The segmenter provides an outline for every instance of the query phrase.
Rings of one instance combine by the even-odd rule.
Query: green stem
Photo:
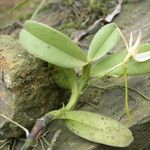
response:
[[[45,2],[45,0],[42,0],[41,2],[34,12],[31,18],[31,20],[34,20],[37,14],[40,10]]]
[[[71,96],[69,101],[65,108],[67,111],[74,109],[75,106],[78,100],[79,96],[79,89],[77,80],[74,80],[71,84]]]
[[[83,72],[81,78],[80,77],[81,82],[79,84],[76,76],[74,76],[72,81],[71,84],[71,90],[72,88],[71,93],[71,97],[68,103],[65,108],[67,111],[74,109],[74,108],[76,105],[79,97],[83,92],[83,90],[87,84],[89,77],[91,66],[90,64],[87,65],[83,67]]]
[[[45,114],[44,116],[37,120],[35,124],[30,133],[21,149],[22,150],[32,150],[35,145],[36,141],[39,137],[41,133],[41,130],[47,126],[48,124],[54,120],[59,118],[63,112],[64,110],[64,108],[57,110],[55,110]]]
[[[129,111],[128,97],[128,83],[126,73],[126,67],[125,65],[123,69],[125,70],[123,75],[124,75],[125,89],[125,111],[128,117],[129,121],[131,121],[131,117]]]
[[[49,112],[42,117],[43,118],[38,119],[33,128],[32,129],[32,130],[24,144],[22,149],[24,150],[28,150],[32,149],[33,145],[35,139],[38,138],[40,132],[45,126],[51,122],[56,119],[58,119],[62,117],[64,112],[68,111],[73,110],[77,103],[78,99],[80,95],[83,91],[83,90],[86,86],[89,79],[90,69],[91,69],[91,65],[87,65],[83,67],[83,73],[80,79],[81,81],[82,82],[78,83],[77,75],[74,73],[73,72],[70,79],[71,87],[71,96],[69,101],[67,105],[64,107],[58,110],[56,110]]]
[[[116,65],[110,69],[104,74],[101,74],[101,76],[96,78],[97,79],[92,80],[92,83],[94,83],[98,81],[100,79],[107,75],[110,76],[109,73],[122,66],[123,66],[123,62],[120,63]],[[112,76],[114,77],[118,77],[117,74],[116,76]],[[90,83],[90,81],[88,84],[89,87]]]
[[[84,93],[83,92],[83,91],[88,84],[87,84],[89,80],[91,67],[91,64],[89,64],[83,67],[83,71],[82,75],[80,79],[79,88],[80,94]]]

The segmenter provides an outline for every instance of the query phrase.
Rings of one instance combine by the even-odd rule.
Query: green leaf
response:
[[[61,119],[65,119],[65,125],[73,132],[81,137],[94,142],[99,143],[105,144],[107,145],[121,147],[125,147],[129,145],[133,141],[133,137],[131,131],[120,123],[112,119],[102,115],[90,112],[82,111],[70,111],[68,112],[64,112],[60,117]]]
[[[114,47],[120,38],[120,35],[118,27],[113,23],[106,25],[99,30],[96,34],[92,41],[88,52],[88,57],[87,55],[88,62],[90,62],[98,59],[102,57]]]
[[[81,49],[74,43],[71,40],[71,39],[62,33],[58,31],[53,28],[43,24],[35,22],[36,21],[26,21],[24,26],[25,30],[24,28],[20,33],[20,40],[23,45],[28,52],[41,59],[53,64],[63,67],[73,68],[77,67],[81,67],[87,64],[85,55]]]
[[[91,72],[91,76],[98,77],[100,77],[108,74],[106,73],[112,68],[118,64],[122,62],[127,54],[127,50],[123,50],[115,54],[110,55],[103,59],[94,66],[92,67]],[[150,73],[150,60],[149,60],[142,62],[135,61],[133,58],[127,65],[126,75],[127,74],[129,76],[134,75],[138,75],[143,74]],[[144,52],[150,51],[150,44],[143,44],[145,45],[140,45],[138,49],[139,49],[139,53]],[[120,67],[109,73],[109,75],[121,75],[122,71],[122,67]]]
[[[52,77],[57,85],[62,88],[67,89],[71,90],[69,89],[71,89],[71,84],[72,80],[76,75],[76,73],[74,69],[68,68],[64,68],[56,66],[54,66],[53,74]]]
[[[31,0],[23,0],[19,1],[10,11],[9,14],[13,13],[14,10],[15,12],[15,10],[20,8],[21,7],[25,5],[30,1],[31,3]]]

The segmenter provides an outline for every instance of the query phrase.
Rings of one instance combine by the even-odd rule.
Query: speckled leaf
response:
[[[102,57],[114,47],[120,38],[120,34],[117,26],[113,23],[106,25],[99,30],[96,34],[92,41],[88,52],[88,57],[87,55],[88,62],[90,62],[98,59]]]
[[[72,111],[63,113],[60,118],[65,119],[65,125],[73,132],[81,137],[82,137],[88,140],[98,143],[100,143],[113,146],[121,147],[125,147],[129,145],[133,140],[133,137],[131,131],[120,123],[110,118],[95,113],[83,111]]]
[[[110,69],[123,61],[127,53],[127,52],[125,49],[115,54],[113,54],[103,59],[94,66],[92,68],[91,72],[91,76],[98,77],[100,77],[106,74]],[[150,60],[145,61],[143,62],[139,62],[133,59],[127,64],[127,68],[126,72],[128,76],[134,75],[138,75],[143,74],[150,73]],[[138,49],[140,55],[142,52],[146,52],[150,51],[150,44],[143,44],[145,45],[140,45]],[[111,75],[120,75],[122,71],[122,67],[119,67],[119,68],[109,73]]]
[[[24,28],[20,33],[20,40],[23,45],[27,51],[39,58],[44,60],[50,63],[63,67],[73,68],[77,67],[81,67],[85,65],[86,65],[86,57],[82,50],[74,43],[71,40],[71,39],[62,33],[58,31],[53,28],[48,26],[41,23],[38,23],[34,21],[26,21],[24,27]]]

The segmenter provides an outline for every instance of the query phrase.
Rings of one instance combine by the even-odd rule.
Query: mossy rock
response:
[[[38,118],[50,110],[56,108],[58,105],[59,97],[62,91],[56,85],[53,81],[51,77],[53,72],[48,68],[46,63],[32,56],[25,51],[22,47],[17,40],[15,40],[9,36],[1,35],[0,38],[0,113],[15,121],[25,127],[29,129],[31,128],[37,118]],[[13,124],[9,122],[0,116],[0,139],[10,138],[14,137],[18,137],[24,132],[20,128]]]

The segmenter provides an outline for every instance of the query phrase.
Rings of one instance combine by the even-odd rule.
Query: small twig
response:
[[[129,109],[130,114],[131,112],[132,111],[138,106],[139,102],[139,100],[138,99],[134,99],[130,94],[128,95],[136,101],[136,102],[134,106]],[[122,116],[117,120],[120,121],[125,115],[126,117],[126,112],[122,114]]]
[[[5,140],[0,140],[0,143],[3,143],[7,141],[7,139]]]
[[[97,31],[97,29],[101,26],[101,22],[103,25],[104,19],[102,18],[99,19],[94,22],[94,24],[93,24],[86,29],[74,31],[76,32],[71,36],[74,42],[78,43],[83,37],[89,34],[91,34]]]
[[[61,130],[58,130],[55,134],[51,141],[51,149],[48,150],[52,150],[58,137],[61,132]]]
[[[7,150],[11,150],[10,144],[9,146],[8,144]]]
[[[39,138],[40,143],[42,148],[42,150],[46,150],[45,149],[42,139]]]
[[[10,150],[15,150],[16,142],[17,144],[16,140],[14,140],[12,145],[12,149]]]
[[[42,137],[44,137],[50,132],[50,128],[49,128],[44,132],[42,133]]]
[[[37,8],[34,12],[31,18],[31,20],[34,20],[36,16],[42,7],[45,2],[45,0],[42,0],[38,7]]]
[[[19,127],[23,130],[25,131],[26,135],[27,138],[29,134],[29,133],[28,129],[27,129],[18,123],[10,119],[4,115],[2,114],[0,114],[0,116],[1,116],[12,123]]]
[[[45,142],[48,146],[48,149],[46,150],[53,150],[53,148],[58,137],[61,132],[61,130],[60,130],[56,131],[56,132],[51,141],[51,143],[50,143],[43,137],[42,137]]]
[[[5,143],[0,147],[0,150],[2,150],[5,146],[11,142],[11,140],[7,141],[3,142]]]
[[[46,144],[47,144],[48,148],[51,147],[51,144],[47,141],[45,137],[41,137]]]
[[[113,12],[109,14],[105,17],[103,17],[97,20],[90,26],[86,29],[82,30],[79,30],[74,33],[74,35],[72,35],[72,40],[73,38],[74,42],[77,42],[81,40],[84,36],[95,33],[102,25],[108,23],[112,22],[112,21],[116,15],[117,15],[121,12],[121,8],[122,6],[123,0],[118,0],[118,3]]]
[[[129,105],[128,94],[128,82],[126,72],[126,66],[124,66],[125,71],[123,71],[124,73],[123,77],[124,76],[125,90],[125,111],[128,117],[128,119],[131,123],[131,118],[129,109]]]
[[[123,0],[118,0],[118,4],[114,10],[111,14],[107,15],[106,19],[105,17],[106,22],[110,23],[116,15],[118,15],[121,11]]]

